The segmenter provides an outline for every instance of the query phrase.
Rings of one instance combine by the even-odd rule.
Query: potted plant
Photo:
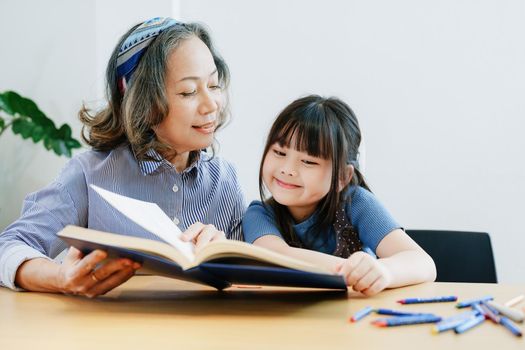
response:
[[[58,128],[55,126],[54,122],[45,115],[31,99],[24,97],[13,91],[6,91],[0,94],[0,136],[10,127],[14,134],[20,135],[24,139],[31,139],[35,144],[41,141],[47,150],[52,150],[55,154],[70,157],[72,149],[81,147],[80,142],[71,136],[71,128],[68,124],[64,124]]]

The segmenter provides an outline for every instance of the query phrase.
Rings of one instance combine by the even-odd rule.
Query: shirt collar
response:
[[[152,159],[144,160],[138,160],[139,166],[143,175],[148,175],[165,170],[172,170],[177,171],[174,166],[155,150],[150,148],[145,154]],[[180,173],[182,174],[189,173],[195,169],[195,171],[199,168],[203,158],[203,152],[201,151],[190,152],[190,160],[191,164],[187,168]]]

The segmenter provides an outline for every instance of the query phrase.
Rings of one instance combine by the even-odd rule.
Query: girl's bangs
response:
[[[298,151],[307,153],[311,156],[326,159],[332,159],[333,155],[333,148],[332,137],[330,134],[331,129],[325,119],[313,113],[308,113],[300,112],[301,116],[293,115],[282,123],[275,126],[275,132],[270,144],[278,143],[282,147],[292,148]]]

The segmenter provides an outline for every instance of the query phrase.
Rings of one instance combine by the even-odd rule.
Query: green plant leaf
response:
[[[5,93],[0,94],[0,109],[4,110],[7,114],[12,115],[16,114],[15,113],[12,109],[9,103],[9,91],[3,92]]]
[[[7,91],[3,93],[3,94],[5,106],[7,107],[6,112],[14,116],[16,113],[24,115],[20,113],[22,109],[20,106],[22,97],[20,95],[13,91]]]
[[[21,119],[16,119],[18,120],[14,120],[12,124],[12,130],[14,134],[21,134],[21,131],[23,127],[23,123]]]
[[[64,139],[68,139],[71,137],[72,131],[69,125],[65,124],[63,124],[58,131],[58,134],[60,138]]]
[[[30,138],[36,143],[42,140],[44,146],[47,150],[51,150],[58,155],[64,155],[71,157],[71,150],[82,146],[79,141],[71,137],[72,133],[71,127],[67,124],[62,124],[58,130],[53,121],[46,116],[31,99],[26,98],[13,91],[6,91],[0,94],[0,110],[13,117],[7,124],[4,119],[0,117],[0,132],[5,129],[5,125],[11,125],[14,134],[19,134],[25,139]]]
[[[31,136],[34,143],[41,141],[45,134],[45,131],[43,127],[39,125],[36,125],[33,130]]]
[[[55,127],[54,123],[39,109],[35,102],[27,98],[21,96],[17,93],[13,91],[7,91],[0,95],[0,106],[9,114],[13,116],[19,115],[28,117],[34,121],[35,123],[45,127]]]
[[[13,121],[13,131],[15,134],[19,134],[25,139],[31,137],[32,132],[35,126],[36,125],[29,120],[24,118],[20,118]]]
[[[57,139],[56,139],[52,141],[52,148],[54,152],[58,155],[66,155],[71,154],[67,147],[66,146],[63,140]]]
[[[45,134],[43,140],[44,147],[48,150],[50,150],[52,147],[52,143],[53,139],[49,137],[49,135]]]
[[[66,140],[65,139],[66,146],[70,149],[80,148],[81,146],[80,142],[75,139],[71,138]]]

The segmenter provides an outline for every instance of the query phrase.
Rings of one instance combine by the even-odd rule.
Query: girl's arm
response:
[[[323,267],[335,273],[338,266],[342,264],[345,260],[345,259],[327,254],[311,250],[292,247],[287,244],[282,238],[272,234],[268,234],[256,239],[252,244],[263,247],[287,256],[302,260],[307,261],[315,265]]]
[[[396,229],[382,239],[376,250],[377,255],[381,258],[378,261],[388,269],[391,276],[391,281],[387,288],[392,288],[425,282],[434,281],[436,277],[436,268],[433,259],[414,241],[401,229]]]
[[[260,237],[253,244],[299,259],[304,260],[338,273],[344,276],[348,286],[352,286],[354,290],[361,292],[366,295],[374,295],[386,288],[392,288],[436,280],[436,270],[435,265],[431,257],[401,229],[396,229],[385,236],[381,241],[376,250],[379,260],[364,252],[356,252],[347,259],[343,259],[331,255],[305,249],[291,247],[281,238],[271,234]]]
[[[338,268],[339,274],[345,276],[347,285],[352,286],[354,290],[361,292],[366,295],[374,295],[386,288],[392,288],[425,282],[434,281],[436,277],[436,270],[435,265],[431,257],[401,229],[395,229],[385,236],[379,244],[376,250],[379,259],[376,259],[363,252],[357,252],[353,254]]]

